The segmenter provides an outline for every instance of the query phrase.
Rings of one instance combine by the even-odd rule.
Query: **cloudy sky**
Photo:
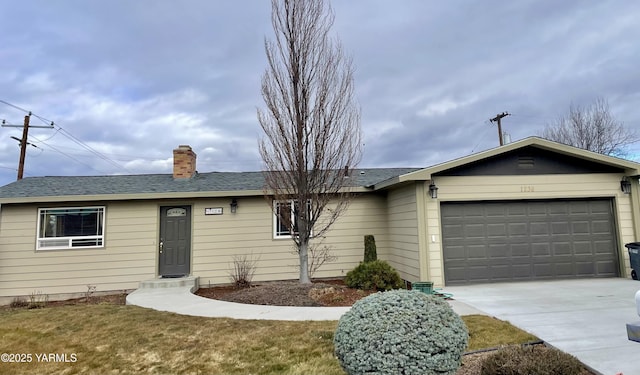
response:
[[[25,171],[25,177],[48,175],[82,175],[171,173],[172,149],[181,144],[190,144],[198,155],[198,171],[253,171],[262,168],[256,145],[261,133],[256,117],[256,107],[261,107],[260,80],[265,68],[264,37],[271,37],[270,2],[263,0],[95,0],[0,0],[0,101],[0,121],[21,126],[26,110],[34,113],[30,124],[42,126],[53,120],[55,129],[31,129]],[[588,105],[599,97],[608,100],[613,115],[630,128],[640,129],[640,1],[475,0],[442,1],[430,0],[334,0],[335,22],[333,29],[353,58],[356,69],[356,96],[361,106],[365,148],[361,167],[423,167],[498,146],[497,128],[487,120],[504,111],[512,115],[503,119],[503,129],[515,140],[538,134],[545,125],[568,111],[570,105]],[[2,127],[0,131],[0,186],[15,180],[19,154],[20,128]],[[631,148],[630,158],[640,158],[640,144]]]

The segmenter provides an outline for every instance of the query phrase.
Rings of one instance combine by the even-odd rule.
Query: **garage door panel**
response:
[[[590,235],[592,232],[588,221],[580,221],[578,222],[574,221],[573,223],[572,221],[572,231],[573,235],[580,234]]]
[[[552,235],[567,235],[571,233],[569,224],[565,221],[561,222],[555,221],[551,223],[551,231]]]
[[[491,206],[486,206],[485,209],[485,216],[488,218],[496,217],[501,218],[508,214],[507,213],[506,207],[502,206],[493,205]]]
[[[612,252],[615,247],[613,242],[609,240],[605,239],[606,240],[597,240],[593,242],[594,250],[594,254],[597,255],[603,255],[607,256]]]
[[[546,256],[547,257],[551,255],[551,247],[549,243],[532,243],[531,246],[531,253],[533,257],[542,257]]]
[[[530,225],[530,235],[533,236],[547,236],[550,234],[550,230],[549,225],[547,222],[531,222]]]
[[[509,236],[513,237],[522,236],[528,236],[528,228],[526,223],[509,223],[508,226],[508,232]]]
[[[488,251],[486,247],[484,246],[480,246],[476,244],[465,247],[467,248],[466,249],[466,258],[472,260],[477,260],[475,259],[481,260],[485,263],[488,256],[487,251]]]
[[[609,274],[616,273],[617,268],[617,264],[613,261],[600,261],[596,263],[596,269],[599,274]]]
[[[464,226],[463,231],[464,229],[464,237],[468,239],[475,239],[484,238],[486,235],[485,225],[483,224],[469,224]]]
[[[530,204],[526,206],[527,210],[528,216],[546,216],[547,214],[547,209],[546,205],[541,202],[530,202]]]
[[[614,220],[611,200],[605,199],[587,200],[565,200],[445,203],[441,205],[445,275],[445,282],[450,285],[488,282],[586,277],[615,277],[618,273]]]
[[[577,258],[580,256],[585,256],[590,259],[592,260],[593,258],[594,252],[592,247],[592,243],[587,241],[574,241],[573,244],[574,254]]]
[[[534,278],[536,279],[545,278],[549,278],[553,277],[553,269],[554,269],[553,265],[552,265],[548,263],[543,263],[545,264],[534,264],[533,267]]]
[[[490,257],[492,261],[496,261],[499,259],[509,259],[510,257],[510,253],[509,248],[507,244],[489,244],[488,247],[489,251],[488,252],[489,259]]]
[[[487,237],[491,238],[492,237],[496,237],[501,238],[507,235],[507,228],[506,224],[502,223],[499,223],[495,224],[488,224],[486,225]]]
[[[594,220],[592,223],[592,232],[595,234],[611,235],[611,225],[609,221],[607,220]]]
[[[594,274],[596,270],[595,269],[595,264],[592,262],[577,262],[576,265],[576,272],[577,276],[590,276]]]
[[[556,257],[566,256],[570,256],[572,253],[573,248],[571,243],[569,242],[554,242],[552,245],[553,252],[553,256]]]
[[[532,275],[531,270],[531,266],[528,262],[527,264],[516,264],[512,265],[511,269],[512,273],[512,277],[516,279],[530,279]]]
[[[510,247],[511,251],[511,256],[514,258],[525,258],[527,259],[527,263],[530,263],[531,252],[529,244],[514,244]]]
[[[563,205],[546,205],[547,209],[547,212],[549,216],[566,216],[569,214],[570,210],[569,206]],[[540,203],[543,204],[545,203]]]
[[[520,218],[528,216],[527,215],[527,207],[523,206],[512,205],[508,205],[504,207],[506,207],[507,213],[510,219],[516,219]]]

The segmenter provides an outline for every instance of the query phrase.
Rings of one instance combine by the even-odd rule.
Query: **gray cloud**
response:
[[[179,144],[190,144],[198,154],[198,169],[202,172],[217,170],[257,170],[261,166],[256,143],[261,134],[255,112],[261,104],[260,81],[265,65],[263,38],[271,35],[269,1],[129,1],[89,2],[69,0],[20,2],[0,0],[0,13],[5,15],[0,43],[0,98],[56,122],[69,133],[32,128],[30,141],[39,147],[28,149],[26,175],[108,174],[115,173],[169,173],[171,166],[171,150]],[[569,104],[588,104],[597,97],[607,98],[615,116],[629,126],[638,129],[640,89],[637,42],[640,38],[640,6],[634,2],[480,1],[450,2],[407,0],[401,2],[379,1],[334,1],[335,31],[356,64],[356,85],[366,143],[362,166],[426,166],[497,146],[497,129],[487,120],[504,110],[513,114],[504,120],[504,127],[514,140],[539,133],[543,126],[568,110]],[[17,143],[9,136],[20,136],[20,129],[4,128],[0,130],[0,185],[14,181],[18,155]],[[0,103],[0,119],[20,124],[25,113]],[[104,160],[63,135],[73,135],[113,161]]]

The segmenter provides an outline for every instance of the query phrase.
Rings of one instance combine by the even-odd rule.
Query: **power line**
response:
[[[97,169],[93,166],[89,164],[85,163],[70,155],[47,143],[47,142],[40,140],[34,137],[31,138],[33,138],[38,142],[43,144],[47,146],[52,149],[52,150],[61,154],[76,162],[86,166],[90,168],[91,169],[104,174],[108,174],[108,173],[101,170]]]
[[[52,139],[58,133],[87,150],[99,158],[109,163],[115,167],[124,171],[130,173],[126,168],[93,148],[63,128],[52,121],[6,101],[0,100],[1,103],[24,112],[30,116],[34,116],[44,123],[49,125],[52,128],[56,127],[58,131],[46,140]],[[26,137],[22,140],[26,143]],[[47,144],[48,146],[53,148],[53,146]],[[70,156],[58,151],[66,156]],[[87,164],[80,162],[84,165],[88,165]],[[30,126],[33,127],[40,127],[38,126]],[[44,143],[44,141],[37,141]]]

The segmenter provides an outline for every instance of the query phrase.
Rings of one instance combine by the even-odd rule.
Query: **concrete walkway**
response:
[[[450,287],[444,288],[445,292],[453,293],[456,300],[463,302],[531,333],[555,347],[576,357],[585,364],[603,375],[640,375],[640,343],[627,340],[626,323],[639,322],[634,296],[640,288],[640,282],[627,279],[614,279],[592,279],[540,282],[529,282]]]
[[[141,283],[141,287],[127,296],[127,304],[158,310],[193,316],[244,319],[267,320],[289,320],[293,321],[316,320],[338,320],[351,307],[301,307],[254,305],[235,303],[204,298],[193,294],[197,287],[197,278],[186,278],[184,279],[163,279],[146,281]],[[478,310],[459,301],[450,301],[454,311],[461,315],[482,314]]]
[[[224,318],[270,320],[292,320],[296,321],[307,320],[338,320],[350,307],[299,307],[252,305],[215,300],[191,294],[197,289],[187,286],[180,287],[149,289],[138,289],[127,296],[127,304],[135,305],[156,310],[194,316]]]

